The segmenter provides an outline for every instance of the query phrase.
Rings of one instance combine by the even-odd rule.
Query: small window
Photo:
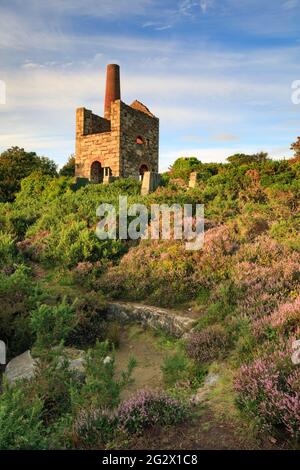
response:
[[[136,144],[140,145],[144,145],[144,140],[141,136],[137,136],[136,140]]]

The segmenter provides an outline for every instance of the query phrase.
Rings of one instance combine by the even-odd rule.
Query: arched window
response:
[[[91,166],[90,173],[90,181],[93,183],[101,183],[103,180],[103,169],[100,162],[96,161],[94,161]]]
[[[136,144],[140,145],[144,145],[145,144],[144,140],[141,136],[137,136],[136,139]]]

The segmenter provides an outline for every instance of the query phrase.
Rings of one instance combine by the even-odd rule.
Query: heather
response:
[[[300,402],[299,398],[300,388],[300,378],[299,369],[295,369],[294,365],[291,362],[291,349],[287,347],[283,343],[283,349],[257,359],[249,365],[242,366],[236,379],[235,387],[238,394],[238,404],[254,416],[260,419],[262,425],[267,429],[285,432],[289,437],[295,441],[299,439],[300,425]]]

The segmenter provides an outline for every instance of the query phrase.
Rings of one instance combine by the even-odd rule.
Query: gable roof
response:
[[[138,110],[142,112],[143,112],[151,117],[155,117],[150,111],[144,104],[137,100],[136,100],[129,106],[132,107],[134,109]]]

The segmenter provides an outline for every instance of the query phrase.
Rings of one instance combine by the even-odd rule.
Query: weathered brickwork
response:
[[[118,66],[110,65],[110,73],[107,78],[114,81],[113,93],[110,89],[110,81],[107,82],[108,95],[112,100],[109,104],[106,98],[105,109],[105,116],[110,118],[103,118],[84,108],[77,109],[76,118],[76,177],[85,178],[95,182],[109,181],[109,176],[116,177],[132,177],[139,178],[145,171],[158,172],[159,136],[159,120],[141,103],[136,101],[129,106],[119,99],[114,99],[114,93],[120,97],[120,92],[116,91],[116,80],[119,76]],[[115,66],[117,73],[113,76]]]

